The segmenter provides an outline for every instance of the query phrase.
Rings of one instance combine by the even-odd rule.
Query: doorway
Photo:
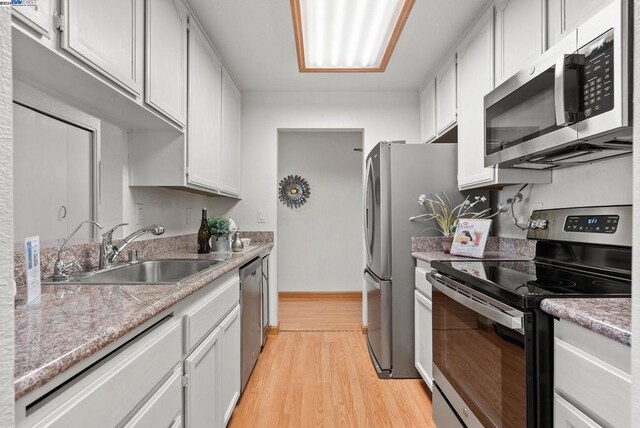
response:
[[[297,207],[285,205],[281,200],[278,205],[278,275],[280,331],[360,331],[362,327],[362,272],[363,250],[362,217],[363,135],[361,130],[288,130],[279,132],[278,145],[278,181],[290,176],[298,176],[305,180],[310,188],[310,195],[304,204]]]

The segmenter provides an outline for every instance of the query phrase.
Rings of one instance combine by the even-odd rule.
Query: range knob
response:
[[[530,229],[535,229],[533,230],[540,229],[546,229],[548,225],[548,220],[544,219],[534,219],[530,220],[530,226],[529,224]]]

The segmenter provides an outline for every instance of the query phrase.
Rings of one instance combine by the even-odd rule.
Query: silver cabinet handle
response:
[[[509,309],[514,315],[509,314],[502,309],[493,305],[500,302],[490,302],[491,299],[481,293],[474,292],[467,287],[448,278],[439,274],[432,274],[430,282],[432,283],[433,287],[458,303],[477,313],[486,317],[510,329],[524,334],[523,326],[523,313],[509,307]],[[508,308],[507,306],[500,303],[501,306]]]

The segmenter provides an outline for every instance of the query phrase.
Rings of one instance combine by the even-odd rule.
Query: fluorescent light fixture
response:
[[[383,72],[386,68],[415,0],[290,0],[292,13],[299,68],[300,72]]]

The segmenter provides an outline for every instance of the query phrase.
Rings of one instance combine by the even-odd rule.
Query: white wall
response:
[[[273,280],[270,292],[270,322],[277,325],[277,282],[278,234],[276,218],[277,214],[277,186],[278,180],[277,153],[278,129],[348,129],[363,130],[365,155],[378,141],[403,139],[410,143],[419,143],[419,112],[417,92],[342,92],[338,93],[324,92],[247,92],[243,94],[242,119],[242,190],[243,200],[230,208],[230,213],[245,230],[273,230],[276,234],[276,243],[273,253]],[[258,210],[264,210],[267,217],[266,223],[257,223],[256,215]],[[363,322],[366,322],[366,300],[363,306]]]
[[[634,113],[634,143],[633,166],[633,189],[634,213],[633,248],[632,297],[632,336],[634,340],[632,348],[632,426],[636,427],[640,426],[640,346],[637,346],[640,335],[640,227],[640,204],[640,77],[640,37],[636,37],[634,41],[634,97],[633,101]],[[640,0],[634,0],[634,30],[636,34],[640,34]]]
[[[12,51],[11,44],[10,7],[0,7],[0,427],[10,427],[14,426],[14,299],[15,294],[13,272],[13,189],[12,104],[12,77],[11,65]]]
[[[278,263],[278,287],[280,291],[359,291],[362,287],[362,157],[362,153],[352,150],[362,147],[362,132],[281,132],[279,136],[278,153],[278,179],[291,175],[300,175],[310,183],[311,195],[306,204],[296,209],[288,207],[278,202],[277,213],[279,258]]]
[[[632,204],[633,195],[632,186],[632,156],[627,156],[609,160],[605,160],[586,165],[554,170],[552,174],[552,183],[529,185],[523,192],[524,198],[523,202],[515,205],[516,217],[523,217],[525,223],[534,209],[546,209],[568,207],[598,205],[613,205]],[[502,237],[525,238],[526,232],[520,230],[514,226],[510,214],[502,214],[496,218],[497,223],[494,232]],[[519,185],[506,188],[498,193],[497,201],[503,201],[513,196],[521,186]]]

